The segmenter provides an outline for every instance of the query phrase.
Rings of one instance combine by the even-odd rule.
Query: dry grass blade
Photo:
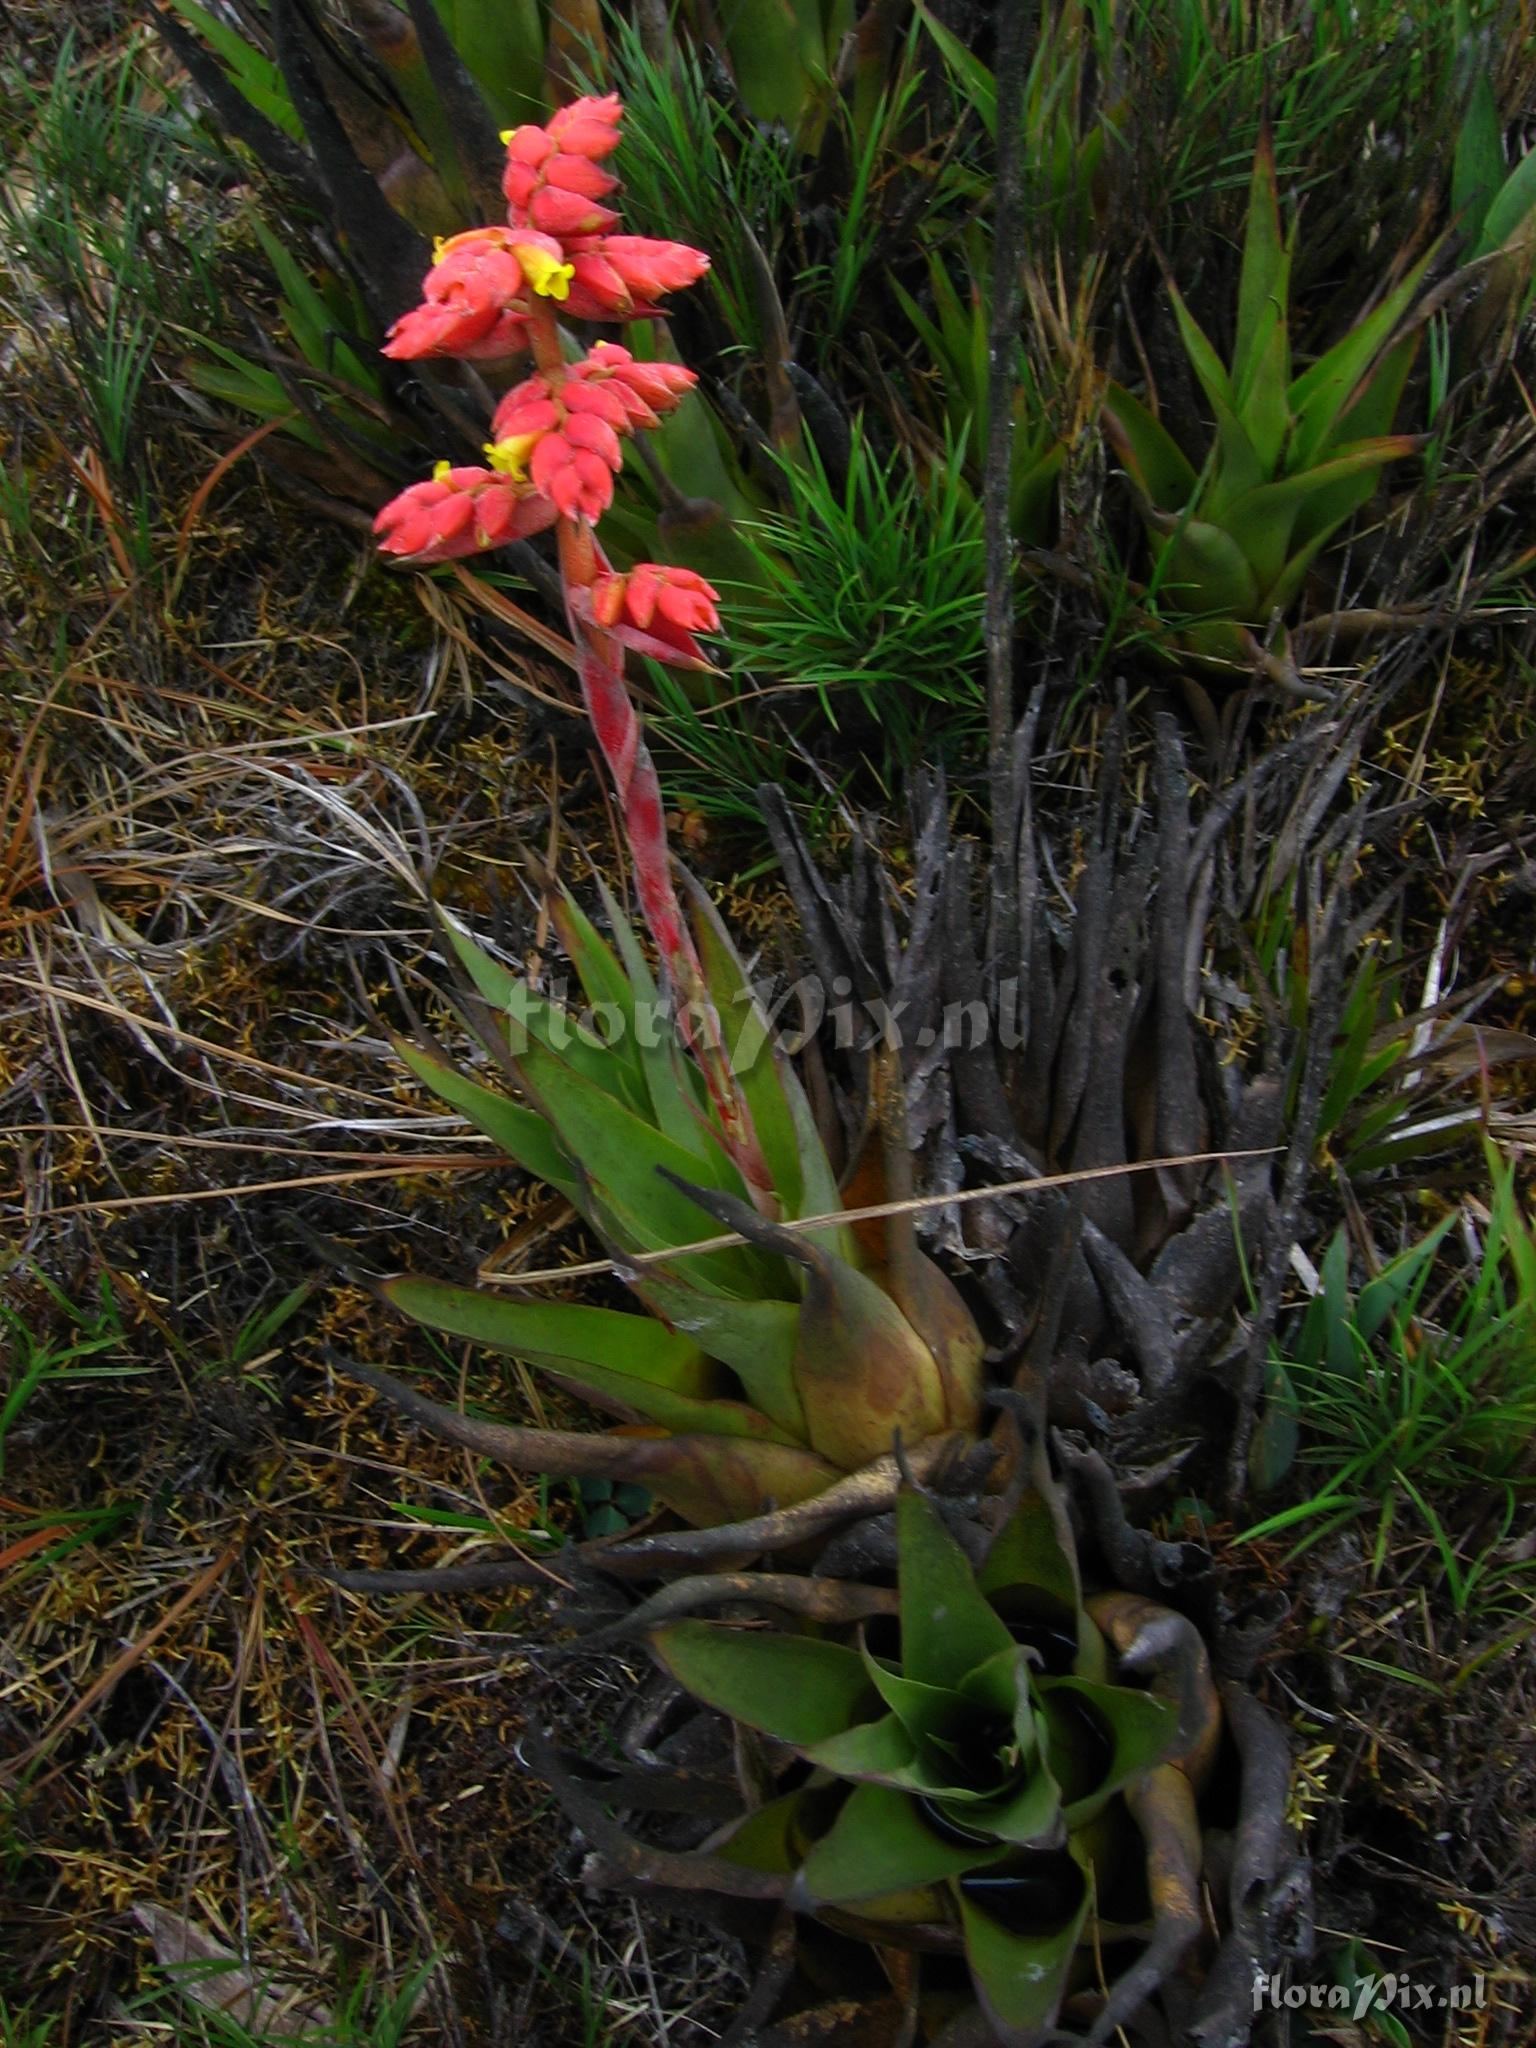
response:
[[[157,1963],[166,1970],[180,1995],[267,2042],[305,2038],[334,2024],[330,2010],[304,1998],[296,1988],[282,1985],[276,1976],[259,1973],[233,1950],[187,1918],[154,1903],[138,1903],[132,1914],[150,1935]]]
[[[125,1648],[78,1699],[62,1712],[22,1756],[5,1767],[5,1777],[23,1776],[33,1764],[47,1756],[65,1734],[92,1711],[176,1624],[183,1614],[202,1600],[223,1577],[239,1555],[240,1547],[232,1543],[204,1568],[165,1613],[142,1636]]]
[[[1134,1175],[1196,1165],[1220,1164],[1275,1155],[1275,1147],[1186,1154],[1010,1181],[846,1209],[790,1220],[780,1227],[791,1233],[808,1233],[905,1214],[920,1214],[1007,1197],[1044,1193]],[[603,1259],[535,1271],[508,1272],[499,1267],[481,1267],[477,1277],[486,1282],[506,1286],[533,1286],[668,1262],[679,1257],[740,1246],[748,1241],[738,1233],[727,1232],[678,1246],[629,1254],[620,1260]]]

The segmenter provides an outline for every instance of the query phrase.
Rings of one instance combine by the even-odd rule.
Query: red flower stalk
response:
[[[621,575],[609,565],[592,528],[611,502],[625,435],[654,427],[697,380],[674,364],[638,362],[629,350],[603,341],[569,364],[560,338],[557,309],[572,319],[635,320],[656,314],[655,300],[701,279],[710,265],[705,253],[677,242],[611,233],[619,218],[605,203],[618,183],[601,165],[618,144],[622,105],[613,95],[575,101],[542,126],[528,124],[506,134],[508,225],[477,228],[440,244],[424,285],[424,301],[393,326],[384,351],[398,359],[445,355],[483,359],[528,347],[537,372],[506,394],[495,411],[488,469],[439,466],[431,481],[410,486],[381,511],[375,524],[383,551],[430,563],[474,552],[556,526],[568,616],[588,716],[615,785],[641,906],[679,1004],[681,1024],[705,1078],[724,1141],[760,1208],[775,1211],[770,1179],[744,1097],[732,1073],[706,979],[673,883],[661,788],[622,672],[626,647],[683,667],[709,667],[695,636],[719,630],[715,591],[692,571],[646,562]]]

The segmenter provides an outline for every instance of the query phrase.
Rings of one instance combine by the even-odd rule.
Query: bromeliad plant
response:
[[[534,373],[499,404],[486,468],[445,466],[386,505],[376,523],[385,551],[419,561],[445,560],[553,527],[586,708],[613,780],[643,913],[666,980],[666,1012],[641,943],[604,892],[617,952],[566,897],[553,913],[603,1037],[571,1018],[448,924],[449,945],[472,986],[482,1037],[521,1100],[461,1072],[434,1041],[400,1050],[417,1075],[524,1167],[562,1193],[602,1240],[651,1317],[570,1303],[538,1304],[410,1277],[388,1284],[390,1298],[417,1321],[545,1367],[621,1418],[608,1437],[486,1426],[422,1401],[367,1368],[362,1375],[442,1430],[522,1469],[641,1482],[686,1521],[720,1524],[808,1498],[893,1447],[976,1426],[982,1340],[958,1293],[918,1248],[909,1214],[893,1216],[872,1248],[839,1223],[839,1193],[802,1091],[774,1048],[742,963],[696,885],[686,913],[673,877],[660,786],[622,673],[626,648],[684,667],[707,667],[694,635],[716,629],[715,593],[690,571],[646,563],[616,574],[595,535],[629,434],[653,425],[693,382],[691,373],[602,342],[569,360],[556,312],[608,321],[645,317],[658,297],[702,275],[708,258],[688,246],[616,234],[605,161],[619,140],[620,104],[588,98],[507,136],[508,225],[473,230],[440,247],[420,305],[396,322],[387,349],[396,357],[533,355]],[[879,1135],[893,1163],[906,1147],[894,1112]],[[713,1217],[734,1241],[699,1251]]]
[[[1251,670],[1271,622],[1294,608],[1309,568],[1328,541],[1372,495],[1387,464],[1416,452],[1419,438],[1391,432],[1418,335],[1398,333],[1429,260],[1427,255],[1337,344],[1298,374],[1293,363],[1286,302],[1296,234],[1282,232],[1272,149],[1262,138],[1252,173],[1232,358],[1224,365],[1170,278],[1168,290],[1183,346],[1215,420],[1215,438],[1198,468],[1145,402],[1114,382],[1104,392],[1103,426],[1137,496],[1155,564],[1146,595],[1160,599],[1163,617],[1177,620],[1171,639],[1180,652]]]
[[[907,1488],[896,1503],[898,1586],[894,1618],[870,1623],[855,1642],[684,1619],[652,1629],[657,1660],[691,1695],[792,1752],[791,1786],[705,1844],[717,1888],[760,1897],[763,1878],[777,1876],[791,1907],[878,1947],[964,1955],[976,1998],[997,2040],[1020,2045],[1050,2037],[1067,1996],[1102,1983],[1091,1957],[1136,1941],[1145,1954],[1099,2007],[1091,2039],[1104,2040],[1177,1963],[1198,1931],[1201,1837],[1195,1799],[1218,1750],[1221,1715],[1205,1651],[1194,1625],[1170,1610],[1119,1592],[1083,1597],[1066,1510],[1039,1457],[1038,1481],[1000,1526],[974,1565],[932,1496]],[[933,2038],[950,1997],[937,1984],[920,1988],[921,2039]]]

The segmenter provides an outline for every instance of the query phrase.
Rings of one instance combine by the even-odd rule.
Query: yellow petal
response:
[[[568,297],[570,282],[574,275],[574,266],[561,262],[546,251],[533,245],[518,244],[515,252],[526,279],[536,294],[563,301]]]
[[[485,444],[484,450],[490,467],[519,481],[525,480],[528,455],[542,435],[532,433],[506,438],[499,442]]]

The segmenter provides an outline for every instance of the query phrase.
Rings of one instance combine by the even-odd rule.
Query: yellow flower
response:
[[[574,267],[535,245],[519,243],[514,250],[527,282],[536,294],[563,301],[568,297],[570,282],[574,275]]]
[[[510,437],[498,442],[485,444],[484,451],[491,468],[520,482],[525,479],[527,460],[532,448],[542,436],[536,432]]]

